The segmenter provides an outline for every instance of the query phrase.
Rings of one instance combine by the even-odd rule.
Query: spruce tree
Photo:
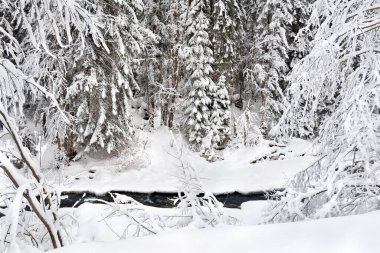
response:
[[[230,103],[228,92],[226,88],[226,77],[222,75],[216,85],[212,87],[211,94],[211,115],[210,120],[211,124],[211,128],[213,131],[213,136],[212,143],[223,146],[229,141],[231,133],[230,124],[231,120]]]
[[[188,11],[184,17],[186,28],[185,34],[186,42],[186,46],[183,51],[183,55],[185,64],[186,78],[186,86],[188,90],[185,114],[186,119],[185,128],[190,142],[199,148],[202,143],[203,139],[207,134],[210,129],[210,116],[209,107],[211,102],[210,91],[210,87],[214,84],[211,78],[213,71],[211,64],[214,62],[212,50],[210,48],[210,41],[208,32],[209,24],[208,12],[209,10],[208,1],[202,0],[196,0],[191,2],[188,7]]]
[[[45,250],[61,247],[65,245],[68,234],[62,225],[63,221],[59,211],[59,195],[58,188],[53,181],[46,180],[41,167],[42,161],[41,157],[36,157],[34,153],[22,139],[23,130],[17,122],[24,121],[23,106],[29,106],[36,101],[46,100],[47,107],[54,108],[66,124],[70,122],[59,106],[56,97],[57,88],[62,84],[65,63],[74,61],[75,56],[80,55],[83,51],[87,40],[97,44],[99,48],[106,49],[102,31],[102,19],[85,8],[87,1],[61,1],[57,0],[45,1],[35,1],[31,0],[19,1],[2,0],[0,4],[0,116],[1,136],[8,135],[7,140],[0,140],[2,150],[0,156],[1,184],[1,213],[7,217],[1,217],[1,226],[0,230],[1,238],[8,238],[0,242],[0,252],[22,252],[20,245],[33,245]],[[13,158],[21,162],[23,169],[16,169],[12,163]],[[41,148],[36,152],[43,152],[42,140],[37,145]],[[70,50],[75,51],[76,55],[65,55]],[[25,213],[24,206],[28,206],[27,214]],[[38,132],[40,124],[35,127]]]
[[[283,92],[286,86],[285,78],[289,70],[288,62],[289,44],[289,35],[291,25],[294,19],[291,12],[292,6],[290,1],[267,0],[266,2],[259,3],[259,7],[260,11],[254,31],[257,36],[251,52],[253,57],[252,64],[248,72],[253,86],[255,90],[255,95],[261,101],[260,116],[260,126],[264,135],[268,133],[273,125],[284,110]]]
[[[219,79],[218,83],[210,87],[211,102],[210,107],[210,123],[211,139],[208,145],[210,146],[205,146],[204,154],[207,158],[210,161],[214,160],[214,149],[218,147],[225,147],[230,139],[231,135],[231,130],[230,125],[231,121],[230,102],[228,92],[226,86],[226,77],[222,75]]]
[[[134,77],[132,61],[144,51],[144,42],[150,33],[140,25],[136,12],[144,10],[142,5],[138,0],[128,2],[114,2],[110,5],[103,1],[96,6],[93,12],[98,12],[104,19],[105,26],[104,37],[107,42],[105,46],[109,50],[103,50],[89,40],[86,43],[86,50],[83,55],[74,58],[73,64],[69,66],[66,76],[67,85],[62,86],[64,97],[62,101],[64,107],[69,108],[76,123],[70,132],[66,133],[64,145],[69,152],[74,149],[78,152],[94,152],[103,150],[109,153],[126,144],[132,139],[134,132],[134,127],[131,122],[129,108],[129,101],[140,88]],[[74,157],[72,153],[68,152],[68,156]]]
[[[213,67],[214,71],[214,76],[218,78],[223,74],[228,82],[229,83],[236,79],[237,65],[239,61],[239,52],[242,41],[243,29],[242,30],[243,20],[243,12],[238,1],[234,0],[216,0],[214,6],[212,16],[214,23],[212,30],[212,42],[215,61]]]
[[[142,67],[139,68],[140,82],[143,85],[142,88],[145,94],[146,112],[145,119],[149,119],[149,125],[153,127],[158,122],[154,122],[156,116],[160,105],[161,99],[159,92],[159,86],[163,86],[163,70],[167,60],[167,54],[166,49],[168,44],[169,36],[166,16],[166,12],[169,7],[167,1],[153,0],[144,0],[144,10],[141,16],[142,16],[141,24],[155,35],[155,41],[148,37],[147,37],[145,43],[145,49],[143,53],[144,62],[143,62]]]
[[[160,8],[163,17],[162,19],[165,24],[166,33],[164,36],[160,36],[160,49],[162,54],[159,60],[161,65],[159,66],[160,72],[159,81],[160,85],[157,93],[155,94],[158,96],[161,108],[161,123],[171,128],[175,126],[174,117],[177,106],[178,91],[183,80],[183,59],[181,53],[184,46],[184,34],[187,5],[187,1],[183,0],[165,0],[160,2]]]

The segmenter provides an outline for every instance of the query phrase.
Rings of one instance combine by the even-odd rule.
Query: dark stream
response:
[[[110,193],[100,194],[95,194],[91,192],[79,191],[72,191],[68,192],[62,192],[61,199],[61,203],[60,207],[77,207],[87,202],[96,203],[103,203],[96,200],[101,200],[109,202],[113,202],[112,194],[118,194],[128,196],[142,204],[149,206],[164,208],[171,208],[175,207],[173,199],[177,198],[179,193],[157,192],[147,193],[123,191],[111,191]],[[245,202],[251,201],[266,200],[268,195],[269,194],[273,194],[274,192],[284,190],[282,189],[276,189],[268,191],[259,191],[247,193],[234,192],[221,194],[215,194],[216,199],[222,203],[227,208],[240,208],[241,204]],[[30,208],[27,205],[26,210],[30,212]],[[4,216],[0,209],[0,217]],[[5,207],[0,206],[3,211]]]
[[[132,198],[142,204],[149,206],[165,208],[171,208],[175,207],[173,200],[178,197],[178,193],[159,192],[145,193],[138,192],[120,191],[112,191],[111,193],[101,194],[101,195],[88,192],[62,192],[61,207],[67,207],[78,206],[86,202],[90,201],[95,204],[97,199],[109,202],[113,202],[112,193],[128,196]],[[222,203],[223,203],[224,207],[231,208],[240,208],[241,204],[248,201],[267,200],[267,195],[283,189],[277,189],[269,191],[261,191],[246,193],[235,192],[220,194],[215,194],[216,199]]]

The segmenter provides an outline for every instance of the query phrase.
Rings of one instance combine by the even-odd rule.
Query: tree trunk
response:
[[[71,160],[75,157],[76,153],[74,149],[74,137],[73,133],[69,130],[71,132],[66,133],[66,135],[64,141],[63,146],[65,150],[66,156],[69,160]]]
[[[172,87],[174,91],[177,91],[179,83],[180,77],[180,68],[178,50],[175,56],[174,56],[172,79]],[[167,124],[169,128],[172,128],[174,123],[175,103],[176,99],[176,95],[173,94],[169,96],[168,113],[168,115],[167,120],[168,120]],[[177,27],[174,46],[178,45],[180,41],[180,31]],[[179,27],[179,10],[177,9],[174,14],[174,23],[178,25],[176,26]]]

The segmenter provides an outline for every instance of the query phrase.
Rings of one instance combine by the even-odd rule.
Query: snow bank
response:
[[[132,252],[140,253],[147,252],[164,253],[179,252],[183,253],[206,252],[213,252],[224,253],[239,252],[278,253],[283,252],[298,253],[380,253],[380,242],[377,232],[380,226],[380,210],[368,214],[353,216],[333,218],[303,222],[241,227],[222,227],[211,229],[184,231],[177,231],[146,237],[132,238],[121,241],[101,243],[78,244],[51,251],[51,253],[80,253],[84,252],[99,253],[109,252],[116,253]]]
[[[73,164],[64,170],[65,176],[71,178],[72,183],[66,186],[64,190],[79,191],[91,191],[100,194],[113,190],[144,192],[158,191],[163,192],[176,192],[180,184],[177,176],[179,172],[178,160],[172,156],[178,153],[171,140],[170,132],[163,127],[145,136],[148,143],[144,151],[150,159],[150,164],[143,168],[123,168],[118,159],[102,160],[87,158]],[[196,153],[183,149],[183,159],[191,164],[197,172],[204,189],[216,193],[224,193],[238,191],[244,193],[282,187],[288,179],[311,164],[317,158],[310,156],[297,156],[297,154],[305,153],[310,147],[310,143],[300,140],[294,140],[289,146],[292,155],[289,159],[272,161],[264,161],[254,164],[250,163],[256,157],[269,152],[268,147],[241,147],[236,150],[225,150],[224,155],[224,160],[210,163]],[[178,146],[185,146],[181,141],[181,137],[177,133]]]
[[[86,203],[76,208],[61,208],[61,216],[70,217],[74,217],[75,222],[70,218],[65,220],[66,229],[71,236],[72,243],[106,242],[120,240],[120,235],[127,237],[133,237],[133,226],[130,219],[124,215],[109,215],[113,211],[109,206],[102,204]],[[222,208],[223,213],[229,217],[233,217],[237,220],[237,224],[244,225],[256,225],[263,222],[263,211],[268,205],[268,201],[250,201],[242,204],[241,209]],[[157,218],[155,221],[164,226],[166,231],[179,231],[177,227],[181,227],[180,223],[186,225],[189,221],[187,217],[182,217],[181,210],[176,208],[160,208],[145,206],[141,205],[141,211],[145,212],[152,218]],[[141,217],[138,212],[131,212],[136,217]]]

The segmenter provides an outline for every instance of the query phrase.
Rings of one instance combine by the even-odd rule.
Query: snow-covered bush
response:
[[[226,88],[226,77],[223,75],[219,77],[219,81],[211,88],[211,104],[210,108],[211,114],[210,119],[211,129],[214,133],[213,136],[212,141],[215,146],[225,146],[230,139],[231,133],[231,125],[230,127],[231,119],[230,104],[230,100],[228,92]]]
[[[178,197],[174,202],[180,210],[182,215],[191,217],[190,221],[193,226],[200,228],[212,226],[215,226],[225,221],[224,220],[223,213],[221,209],[222,205],[215,197],[212,193],[204,191],[200,183],[196,173],[194,169],[189,165],[185,164],[181,161],[180,167],[181,171],[178,177],[180,181],[181,185],[178,193]]]
[[[186,226],[191,225],[195,227],[200,228],[212,226],[212,227],[222,223],[231,223],[235,219],[225,216],[222,210],[223,205],[219,202],[211,192],[205,191],[200,183],[198,176],[194,168],[182,159],[182,151],[178,149],[178,153],[175,157],[178,161],[178,167],[179,171],[176,177],[179,179],[180,185],[178,189],[178,197],[174,201],[181,213],[181,215],[188,218],[188,222],[182,222],[182,225]]]
[[[136,237],[157,234],[165,229],[165,224],[162,219],[158,216],[153,216],[145,211],[145,207],[141,204],[134,200],[133,198],[118,194],[111,194],[113,202],[107,202],[99,199],[95,199],[92,201],[104,203],[108,206],[104,211],[103,217],[102,221],[105,222],[109,229],[120,239],[124,239],[131,236]],[[113,218],[122,217],[128,218],[123,227],[122,231],[118,231],[109,224],[109,221]]]
[[[251,105],[249,103],[245,108],[241,114],[233,117],[233,130],[234,136],[239,142],[243,142],[244,146],[256,146],[262,141],[263,137],[260,129],[258,125],[258,119],[257,113],[255,113]]]
[[[1,188],[0,205],[8,207],[4,212],[4,217],[0,219],[0,248],[1,252],[17,252],[20,242],[44,250],[48,250],[52,248],[52,242],[49,233],[54,233],[61,238],[57,241],[66,242],[69,236],[63,228],[60,217],[58,217],[59,202],[59,198],[56,191],[50,188],[49,192],[43,193],[48,187],[42,188],[42,185],[25,184],[16,189],[11,186],[11,182],[7,182],[3,179],[5,190]],[[31,195],[35,206],[31,207],[28,197],[24,199],[23,194]],[[40,197],[43,197],[47,203],[41,204],[38,202]],[[46,208],[46,210],[40,210],[34,213],[34,208]],[[46,222],[49,223],[50,228],[48,230]],[[40,195],[36,195],[39,191]]]
[[[171,134],[172,140],[177,152],[173,156],[177,161],[178,172],[176,175],[180,183],[178,187],[178,197],[174,201],[182,215],[187,221],[182,221],[178,226],[186,226],[190,224],[199,228],[211,226],[215,226],[222,223],[227,224],[231,224],[236,222],[236,218],[225,216],[222,210],[223,205],[218,201],[212,193],[204,190],[201,184],[196,171],[183,157],[184,151],[184,147],[179,147],[176,139],[175,139],[173,134]]]
[[[119,156],[120,166],[120,170],[137,169],[139,169],[147,167],[150,163],[150,156],[147,150],[150,144],[148,139],[145,138],[142,133],[140,133],[135,136],[133,144],[129,144],[125,149],[120,152]]]
[[[211,162],[219,158],[215,156],[215,149],[222,149],[226,147],[228,142],[231,140],[231,122],[230,101],[228,93],[225,82],[226,80],[225,76],[222,75],[219,79],[218,83],[210,87],[211,100],[210,107],[210,131],[204,138],[201,146],[201,150],[206,159]]]

